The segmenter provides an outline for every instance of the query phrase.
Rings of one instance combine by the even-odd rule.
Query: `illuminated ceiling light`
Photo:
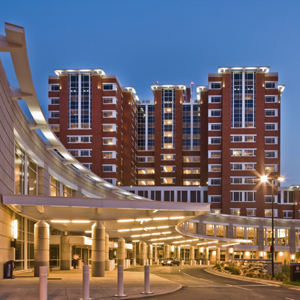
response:
[[[200,239],[194,239],[191,241],[198,241]]]
[[[70,223],[70,220],[52,220],[49,222],[54,223]]]
[[[178,238],[182,238],[182,236],[176,236],[173,238],[177,239]]]
[[[160,238],[157,240],[166,240],[166,238]]]
[[[178,241],[174,241],[176,242],[172,242],[175,244],[180,243]]]
[[[149,241],[157,241],[159,239],[152,239]]]
[[[144,230],[152,230],[157,228],[155,227],[148,227],[144,228]]]
[[[140,237],[142,235],[131,235],[131,237]]]
[[[150,235],[158,235],[162,234],[158,232],[157,233],[153,233]]]
[[[125,219],[121,220],[118,220],[116,221],[121,223],[124,222],[134,222],[134,219]]]
[[[121,229],[123,230],[118,230],[118,232],[127,232],[131,230],[129,229]]]
[[[153,219],[149,218],[140,218],[142,219],[137,219],[134,221],[142,222],[146,221],[150,221]]]
[[[158,226],[157,229],[162,229],[169,228],[171,226]]]
[[[92,231],[90,230],[86,230],[85,233],[92,233]]]
[[[152,234],[143,234],[140,236],[144,237],[149,236]]]
[[[171,220],[182,219],[186,218],[183,216],[176,216],[174,217],[170,217]]]
[[[86,220],[73,220],[70,222],[75,223],[89,223],[92,221]]]
[[[132,240],[132,242],[140,242],[140,240]]]
[[[166,231],[168,232],[162,232],[162,234],[171,234],[171,231]]]
[[[161,220],[166,220],[169,218],[167,217],[161,217],[157,218],[154,218],[152,219],[156,221]]]
[[[132,228],[131,231],[138,231],[145,230],[143,228]]]

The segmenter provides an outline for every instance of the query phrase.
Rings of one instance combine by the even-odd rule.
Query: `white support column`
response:
[[[157,264],[158,260],[158,256],[157,245],[154,245],[154,260]]]
[[[194,254],[195,250],[194,252],[194,246],[190,246],[190,253],[189,254],[190,264],[193,265],[194,263],[195,258]]]
[[[140,264],[142,265],[146,265],[147,263],[147,244],[144,242],[142,242],[141,245],[141,257]]]
[[[125,260],[125,242],[124,238],[120,237],[118,241],[118,247],[117,254],[118,266],[123,266],[124,268]]]
[[[98,221],[92,226],[92,277],[105,277],[105,228],[102,222]]]
[[[148,253],[149,265],[152,265],[153,255],[153,248],[152,244],[149,244],[148,247]]]
[[[217,247],[216,252],[216,263],[220,263],[220,247]]]
[[[164,247],[164,259],[168,258],[169,256],[170,258],[170,245],[169,244],[165,244]]]
[[[106,232],[105,237],[105,271],[110,271],[110,267],[109,254],[109,236]]]
[[[35,277],[39,277],[40,266],[46,266],[47,268],[47,272],[49,272],[49,257],[50,233],[49,226],[45,221],[41,220],[34,225],[34,275]]]
[[[72,253],[72,248],[70,244],[70,236],[66,235],[62,235],[61,238],[61,270],[69,270],[71,269]]]
[[[176,246],[176,257],[179,261],[180,259],[180,246]]]
[[[135,241],[133,244],[133,266],[136,266],[136,259],[137,255],[136,254],[137,243]]]

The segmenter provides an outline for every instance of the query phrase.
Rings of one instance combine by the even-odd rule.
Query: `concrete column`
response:
[[[157,255],[158,257],[157,253],[158,255],[157,250],[157,245],[154,245],[154,261],[157,262],[158,260],[158,258]]]
[[[196,258],[198,262],[199,262],[202,257],[201,256],[201,251],[199,250],[202,250],[200,246],[198,246],[197,251]]]
[[[152,245],[148,245],[148,254],[149,264],[150,266],[150,261],[154,260],[153,259],[153,246]]]
[[[106,232],[105,237],[105,271],[109,271],[110,269],[109,253],[109,236]]]
[[[258,229],[258,250],[260,251],[264,251],[264,229],[263,225],[260,225]]]
[[[118,247],[117,254],[118,266],[123,266],[124,268],[125,262],[125,242],[124,238],[120,237],[118,241]]]
[[[142,242],[141,245],[141,257],[140,264],[142,265],[146,265],[147,261],[147,244],[144,242]]]
[[[35,277],[39,277],[39,272],[40,266],[46,266],[49,273],[49,252],[50,238],[50,234],[49,225],[43,220],[39,220],[34,226],[34,275]]]
[[[136,258],[137,258],[136,252],[137,244],[135,241],[133,244],[133,266],[136,266],[136,260],[137,262]]]
[[[105,277],[105,228],[102,222],[98,221],[92,226],[92,277]]]
[[[61,238],[61,270],[69,270],[71,269],[72,253],[72,248],[70,244],[70,236],[66,235],[62,235]]]
[[[141,242],[140,242],[136,244],[136,249],[137,263],[140,264],[141,264],[140,259],[141,261]]]
[[[206,248],[205,251],[205,263],[207,266],[209,259],[209,248]]]
[[[169,244],[165,244],[164,247],[164,259],[168,258],[169,256],[170,258],[170,245]]]
[[[194,263],[195,258],[194,251],[195,253],[194,249],[195,251],[194,246],[190,246],[189,260],[194,262],[192,263]]]
[[[180,260],[180,246],[176,246],[176,258]]]
[[[220,247],[217,247],[216,252],[216,263],[220,263]]]

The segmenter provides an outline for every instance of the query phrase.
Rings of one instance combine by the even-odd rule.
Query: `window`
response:
[[[60,112],[58,111],[50,111],[50,116],[48,117],[53,118],[59,118],[60,116]]]
[[[215,225],[213,224],[203,224],[204,228],[204,235],[209,236],[215,236]]]
[[[231,163],[231,170],[255,170],[256,168],[256,163]]]
[[[231,142],[255,142],[256,140],[256,135],[231,135]]]
[[[117,166],[115,165],[103,165],[103,172],[116,172],[116,170]]]
[[[221,100],[222,96],[209,96],[208,103],[221,103]]]
[[[246,208],[247,214],[247,216],[256,216],[256,208]]]
[[[138,180],[138,185],[155,185],[155,181],[153,180]]]
[[[267,164],[269,165],[265,165],[265,172],[268,173],[273,172],[277,172],[277,164]]]
[[[208,171],[211,172],[221,172],[221,165],[217,164],[219,165],[215,164],[217,165],[213,164],[209,164],[208,167]]]
[[[116,84],[110,83],[104,83],[103,85],[103,89],[104,91],[107,90],[116,90]]]
[[[277,117],[278,115],[278,110],[276,109],[265,109],[265,116],[268,117]]]
[[[115,124],[103,124],[103,131],[106,132],[112,132],[112,131],[116,132],[117,130],[117,125]]]
[[[240,209],[236,208],[232,208],[230,209],[231,215],[238,215],[239,217],[240,213]]]
[[[294,191],[292,190],[286,190],[280,193],[279,194],[279,203],[284,204],[294,204]],[[283,193],[283,198],[282,196]]]
[[[256,154],[256,149],[231,149],[231,156],[255,156]]]
[[[221,109],[209,109],[208,112],[208,117],[221,117]]]
[[[269,81],[270,82],[265,82],[265,88],[268,89],[273,89],[277,87],[277,82]]]
[[[200,174],[200,168],[183,168],[183,174]]]
[[[116,138],[104,138],[102,139],[103,141],[103,145],[116,145]]]
[[[163,177],[161,179],[161,184],[175,184],[175,178],[171,178]]]
[[[138,168],[137,172],[139,173],[137,174],[155,174],[155,169],[153,168]]]
[[[59,132],[60,130],[60,125],[58,124],[51,124],[50,127],[53,132]]]
[[[161,166],[161,170],[162,174],[164,172],[175,172],[175,166]]]
[[[115,159],[116,157],[116,151],[102,151],[102,155],[103,159]]]
[[[208,158],[221,158],[221,151],[218,151],[214,150],[212,151],[208,151]]]
[[[68,136],[68,143],[91,143],[92,141],[92,136]]]
[[[272,209],[265,209],[265,217],[272,217]],[[274,217],[277,217],[278,215],[278,210],[276,209],[274,209]]]
[[[183,156],[183,161],[184,163],[188,163],[195,162],[193,163],[197,162],[196,163],[200,162],[200,156]]]
[[[208,144],[219,144],[217,145],[221,144],[221,137],[208,137]]]
[[[278,123],[265,123],[265,129],[266,131],[273,130],[278,130]]]
[[[82,163],[83,166],[90,170],[92,169],[92,163]]]
[[[59,105],[60,101],[59,102],[59,98],[49,98],[49,104],[54,105]]]
[[[272,195],[265,195],[265,203],[272,203]],[[278,200],[278,199],[277,195],[273,195],[273,199],[274,203],[279,203],[277,202]]]
[[[161,159],[162,161],[166,161],[175,160],[175,154],[164,154],[166,155],[161,155]]]
[[[117,113],[116,112],[115,110],[103,110],[103,118],[116,118]]]
[[[268,103],[277,103],[278,101],[278,96],[274,95],[275,96],[271,96],[267,95],[269,96],[265,96],[265,102]]]
[[[220,131],[221,129],[221,123],[209,123],[208,126],[208,130],[213,131]]]
[[[117,98],[115,97],[103,97],[103,104],[117,104]]]
[[[241,176],[243,177],[231,177],[231,183],[232,185],[239,184],[244,184],[251,185],[255,184],[255,177],[245,177]]]
[[[59,91],[60,89],[60,85],[58,84],[51,84],[50,87],[50,91]]]
[[[277,144],[278,142],[278,137],[265,137],[265,144]]]
[[[221,89],[221,82],[209,82],[209,88],[212,89]]]
[[[221,195],[209,195],[208,198],[209,203],[221,203]]]
[[[255,202],[255,191],[230,191],[231,195],[231,202]]]
[[[293,218],[293,210],[283,210],[283,218]]]
[[[209,178],[208,181],[210,186],[220,186],[221,184],[221,178]]]
[[[88,149],[80,150],[69,149],[70,154],[74,156],[75,157],[90,157],[91,155],[92,150],[86,150]]]
[[[184,180],[183,183],[184,186],[189,186],[191,185],[198,186],[200,185],[200,181],[199,180],[195,180],[189,179],[188,180]]]

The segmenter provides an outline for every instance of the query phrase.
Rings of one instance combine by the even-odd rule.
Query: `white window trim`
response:
[[[265,109],[265,117],[278,117],[278,109],[275,109],[271,108],[273,109]],[[266,112],[268,111],[274,111],[275,113],[275,115],[267,115]]]
[[[219,158],[215,157],[211,157],[212,152],[220,152],[220,153],[222,157],[222,150],[209,150],[208,153],[208,158],[217,159],[221,159],[221,157]]]
[[[208,131],[221,131],[222,127],[222,123],[208,123]],[[212,125],[220,125],[221,128],[219,129],[212,129]]]
[[[222,164],[208,164],[208,172],[221,172],[222,170]],[[212,169],[212,166],[219,166],[221,170],[219,171],[214,171],[210,170]]]
[[[265,103],[278,103],[278,95],[265,95]],[[268,97],[275,97],[275,101],[273,102],[266,102],[266,98]]]
[[[209,195],[208,198],[208,203],[221,203],[222,201],[222,195]],[[214,197],[220,197],[220,201],[218,202],[211,202],[211,199]],[[216,225],[215,223],[214,225]]]
[[[161,173],[174,173],[175,171],[175,165],[163,165],[159,166],[163,169],[165,167],[172,167],[172,171],[161,171]]]
[[[268,145],[277,145],[278,143],[278,137],[276,136],[265,136],[265,144]],[[266,143],[266,139],[268,138],[274,138],[275,139],[275,143]]]
[[[274,203],[278,203],[278,195],[273,195],[273,199]],[[268,197],[272,197],[272,195],[264,195],[264,200],[265,198],[264,203],[270,204],[273,202],[266,202],[266,198]]]
[[[247,216],[257,216],[256,215],[256,213],[253,214],[249,215],[248,215],[248,211],[255,211],[256,212],[257,210],[257,208],[246,208],[247,214],[246,212]]]
[[[256,201],[257,200],[253,201],[245,201],[245,193],[248,192],[253,192],[254,194],[254,196],[257,191],[255,190],[230,190],[230,193],[235,192],[242,192],[242,200],[240,201],[234,201],[231,199],[229,200],[233,203],[238,203],[242,202],[251,203],[255,203]]]
[[[221,186],[222,178],[208,178],[208,185],[211,186]],[[211,183],[212,181],[213,180],[216,179],[220,180],[220,184],[213,184]]]
[[[58,104],[52,104],[52,100],[55,100],[53,99],[58,100],[56,99],[60,100],[60,98],[58,97],[49,97],[49,105],[60,105]]]
[[[173,177],[160,177],[161,181],[161,184],[167,185],[170,184],[175,184],[175,179],[177,178]],[[165,180],[164,179],[172,179],[172,183],[166,183],[162,182]]]
[[[117,125],[112,123],[104,123],[102,124],[103,132],[117,132]],[[104,130],[104,126],[112,126],[113,130]]]
[[[58,119],[60,118],[60,111],[59,110],[57,111],[49,111],[49,118]],[[56,116],[52,116],[53,113],[58,113],[59,116],[58,117]]]
[[[109,146],[116,145],[117,139],[116,137],[102,137],[102,145],[105,146]],[[112,142],[114,143],[110,144],[103,144],[103,140],[106,139],[112,139]]]
[[[208,98],[208,103],[213,104],[220,104],[222,101],[222,95],[210,95]],[[220,102],[212,102],[212,97],[220,97]]]
[[[175,155],[175,154],[161,154],[161,161],[174,161],[176,156]],[[172,155],[172,159],[168,160],[163,159],[163,156],[165,155]]]
[[[117,91],[117,84],[115,83],[110,83],[106,82],[102,84],[103,86],[103,92],[113,91]],[[113,85],[113,89],[111,90],[106,90],[104,89],[104,85]]]
[[[237,156],[231,155],[231,157],[256,157],[256,154],[251,156],[243,154],[245,153],[245,151],[253,150],[251,151],[255,151],[258,149],[256,148],[244,148],[240,149],[236,148],[230,148],[230,151],[242,151],[242,155],[241,156]]]
[[[60,89],[59,87],[59,90],[52,90],[52,86],[57,86],[58,85],[60,87],[60,85],[61,84],[57,83],[55,84],[49,84],[48,87],[48,91],[53,92],[59,92],[60,90]]]
[[[213,82],[209,82],[209,89],[218,90],[220,90],[222,87],[222,81],[211,81]],[[212,87],[212,83],[220,83],[220,88],[218,89],[212,88],[211,85]]]
[[[266,211],[272,211],[272,209],[264,209],[265,214],[264,212],[265,219],[266,218],[271,218],[271,216],[267,217],[266,215]],[[274,210],[274,217],[278,217],[278,209],[274,209],[273,212]]]
[[[116,105],[117,103],[117,98],[112,96],[111,97],[109,96],[103,96],[102,99],[102,104],[105,105]],[[111,98],[112,99],[112,103],[104,103],[104,98]]]
[[[117,165],[113,164],[102,164],[102,169],[104,173],[109,172],[116,172],[117,170]],[[104,171],[104,167],[106,166],[111,166],[112,167],[112,171]]]
[[[273,158],[278,158],[278,150],[265,150],[265,153],[268,152],[274,152],[275,154],[275,156],[273,157],[266,157],[266,155],[265,155],[265,159],[273,159],[271,158],[275,159]]]
[[[116,118],[117,117],[117,113],[116,110],[102,110],[102,116],[104,119],[109,118]],[[112,117],[106,117],[104,116],[104,112],[112,112]]]
[[[246,162],[248,163],[242,162],[231,162],[230,165],[232,166],[234,164],[242,164],[242,169],[237,169],[231,168],[231,171],[255,171],[256,169],[256,164],[258,163],[254,162]],[[253,170],[245,169],[245,165],[248,164],[252,164],[254,165],[254,169]]]
[[[283,210],[283,218],[292,219],[293,217],[293,212],[295,211],[291,210]],[[285,217],[284,214],[286,213],[292,213],[292,216],[290,217]]]
[[[110,180],[113,182],[110,184],[116,185],[117,181],[117,179],[115,178],[102,178],[106,181]]]
[[[117,153],[116,151],[102,151],[102,159],[116,159]],[[112,158],[103,158],[103,154],[106,153],[112,153]]]
[[[242,136],[242,141],[230,141],[233,143],[254,143],[256,142],[256,138],[257,134],[232,134],[230,136],[232,137],[237,136]],[[246,141],[245,138],[251,136],[255,137],[255,141]]]
[[[245,179],[248,178],[256,179],[258,177],[252,176],[230,176],[230,179],[240,178],[242,179],[242,183],[232,183],[231,181],[231,185],[253,185],[257,184],[255,182],[254,180],[254,183],[250,184],[251,183],[245,183]]]
[[[183,186],[193,186],[197,186],[198,184],[199,183],[200,186],[200,179],[183,179]],[[190,181],[192,183],[190,185],[184,185],[184,181],[185,183],[186,181]],[[195,182],[199,182],[197,183],[196,185],[192,184]]]
[[[208,117],[215,117],[220,118],[222,115],[222,109],[208,109]],[[220,111],[220,116],[212,116],[212,111]]]
[[[278,89],[278,81],[265,81],[265,89]],[[267,88],[266,85],[268,83],[275,83],[275,88]]]
[[[211,145],[221,145],[222,143],[222,137],[220,136],[209,136],[208,139],[208,144]],[[212,139],[216,139],[216,138],[220,139],[220,143],[212,143]]]
[[[70,144],[76,144],[81,143],[87,144],[91,143],[91,139],[92,135],[67,135],[69,145]],[[78,138],[78,142],[70,142],[69,139],[70,138],[72,137],[76,137]],[[89,142],[82,142],[81,139],[81,138],[85,138],[83,137],[87,137],[89,138]]]
[[[92,149],[70,149],[68,150],[72,156],[71,150],[72,151],[78,151],[78,156],[73,156],[76,157],[91,157],[91,153]],[[89,156],[82,156],[82,151],[89,151]]]
[[[268,122],[266,123],[265,124],[265,130],[268,131],[278,131],[278,123],[276,122]],[[274,124],[275,125],[275,129],[266,129],[266,125],[268,125],[269,124]]]
[[[264,168],[269,167],[274,167],[274,171],[271,172],[277,172],[278,168],[278,164],[266,164],[265,163]]]

